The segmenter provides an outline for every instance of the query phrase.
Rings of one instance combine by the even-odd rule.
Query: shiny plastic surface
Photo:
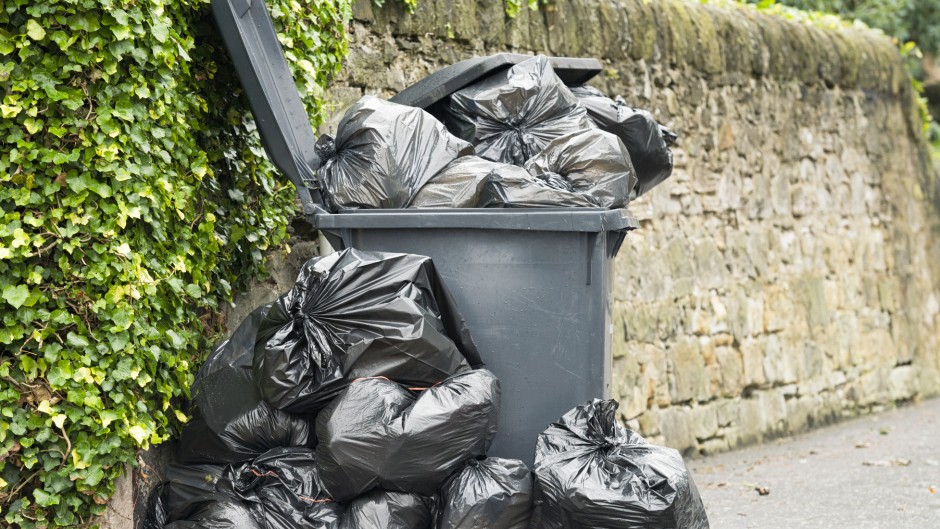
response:
[[[266,529],[337,529],[344,508],[325,494],[320,485],[314,453],[310,450],[297,448],[283,448],[270,451],[244,466],[228,468],[219,487],[225,488],[230,487],[236,497],[245,504],[250,505],[264,522]]]
[[[495,458],[481,460],[471,459],[464,468],[449,478],[440,491],[439,512],[435,529],[527,529],[532,510],[532,478],[529,470],[522,461]]]
[[[389,254],[349,250],[308,261],[302,268],[294,286],[275,301],[260,325],[255,348],[254,373],[264,399],[277,408],[298,413],[313,414],[327,404],[352,380],[360,377],[385,376],[409,385],[430,386],[481,362],[466,325],[449,294],[439,279],[430,258],[416,255]]]
[[[539,437],[536,448],[535,481],[535,507],[530,529],[707,529],[709,525],[703,504],[691,476],[677,450],[649,444],[639,435],[620,426],[616,420],[617,401],[596,399],[570,411],[553,424]]]
[[[453,161],[426,183],[418,192],[409,207],[414,208],[482,208],[484,190],[494,178],[500,178],[500,174],[523,181],[531,177],[523,168],[484,159],[477,156],[463,156]]]
[[[583,129],[595,127],[576,98],[553,71],[549,60],[544,56],[537,56],[452,94],[448,110],[443,117],[448,129],[458,136],[473,143],[477,155],[490,160],[522,165],[555,138]]]
[[[434,499],[429,497],[413,494],[376,489],[352,501],[349,505],[340,525],[340,529],[431,529],[433,525],[432,507]]]
[[[307,419],[273,408],[263,400],[254,380],[251,367],[257,330],[269,307],[265,305],[255,310],[243,321],[230,338],[217,346],[197,373],[191,391],[192,397],[191,420],[184,426],[179,447],[179,461],[186,464],[211,463],[231,463],[249,460],[275,447],[288,446],[305,446],[310,440],[311,426]]]
[[[336,139],[324,134],[318,141],[315,149],[323,164],[317,173],[322,184],[327,206],[333,212],[364,208],[401,208],[407,206],[425,183],[448,164],[459,156],[472,154],[473,150],[468,143],[450,134],[440,122],[422,109],[399,105],[366,95],[348,110],[339,124]]]
[[[249,507],[232,499],[220,498],[204,501],[194,504],[191,512],[187,515],[185,520],[177,520],[166,525],[163,529],[273,529],[258,519]]]
[[[500,404],[499,382],[489,371],[481,369],[459,374],[424,390],[412,390],[383,378],[362,379],[353,383],[317,417],[316,430],[319,441],[316,451],[321,480],[332,497],[339,501],[347,501],[375,487],[422,494],[433,494],[453,471],[468,459],[485,455],[496,432]]]
[[[630,154],[638,179],[636,187],[636,196],[642,195],[669,177],[673,168],[673,157],[669,145],[675,142],[676,136],[673,132],[657,123],[648,111],[632,108],[620,97],[611,99],[592,86],[571,87],[571,91],[586,109],[592,121],[601,129],[614,134],[622,140]]]
[[[557,180],[566,192],[586,199],[591,206],[613,209],[625,207],[629,200],[629,193],[636,181],[636,176],[629,154],[623,144],[615,135],[599,130],[590,129],[576,132],[557,138],[546,145],[542,151],[527,161],[525,165],[526,171],[543,181]],[[530,202],[523,197],[512,202],[515,206],[526,206]],[[561,196],[559,205],[568,205]],[[539,201],[538,205],[546,205]]]

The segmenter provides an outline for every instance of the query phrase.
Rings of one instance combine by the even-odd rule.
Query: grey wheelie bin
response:
[[[627,231],[637,226],[629,211],[594,208],[365,210],[332,215],[322,207],[315,174],[320,163],[314,151],[315,138],[263,1],[257,0],[212,0],[214,14],[249,101],[269,158],[296,186],[306,219],[326,236],[336,250],[351,247],[364,250],[413,253],[430,256],[458,304],[487,367],[499,377],[503,393],[498,435],[490,452],[493,456],[517,458],[532,464],[536,438],[549,423],[573,407],[595,397],[606,398],[610,395],[611,280],[613,260]],[[395,97],[394,102],[429,108],[455,90],[528,57],[502,54],[460,62],[423,80]],[[552,63],[561,78],[571,84],[582,84],[601,69],[597,60],[553,58]]]

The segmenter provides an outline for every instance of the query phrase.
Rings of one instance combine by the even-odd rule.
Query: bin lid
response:
[[[612,210],[600,208],[560,207],[556,208],[480,208],[442,209],[433,208],[423,209],[369,209],[333,214],[321,210],[313,216],[313,224],[322,230],[351,229],[469,229],[586,232],[600,232],[630,230],[637,228],[640,224],[627,208]]]
[[[491,75],[507,69],[514,65],[534,57],[529,55],[509,53],[501,53],[490,56],[471,58],[446,67],[426,77],[392,97],[390,101],[401,104],[426,109],[455,92]],[[598,59],[583,58],[549,57],[553,70],[566,85],[573,86],[582,85],[595,76],[603,69]]]
[[[246,95],[264,147],[270,160],[294,183],[305,212],[312,212],[314,201],[320,197],[310,194],[307,184],[316,182],[315,172],[321,164],[314,150],[316,138],[269,14],[263,0],[211,0],[213,14]]]

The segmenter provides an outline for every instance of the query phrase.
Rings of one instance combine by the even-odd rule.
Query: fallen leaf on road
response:
[[[888,427],[883,427],[879,429],[879,433],[882,435],[887,435],[891,432],[892,428]]]
[[[935,494],[936,490],[935,487],[931,486],[928,489],[930,493],[931,494]]]
[[[761,497],[762,496],[766,496],[770,494],[770,489],[766,487],[760,486],[756,486],[755,489]]]
[[[871,447],[871,443],[867,441],[862,441],[864,442],[858,442],[853,446],[858,449],[867,448]]]
[[[727,482],[720,482],[716,484],[716,487],[721,488],[726,487],[730,484]]]

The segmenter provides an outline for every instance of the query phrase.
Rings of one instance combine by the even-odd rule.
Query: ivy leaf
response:
[[[26,285],[20,285],[12,286],[12,285],[4,288],[2,292],[2,297],[11,305],[16,309],[19,309],[26,301],[30,294],[29,289]]]
[[[185,341],[183,339],[179,334],[172,330],[167,330],[166,335],[170,338],[172,346],[177,349],[181,348],[185,345]]]
[[[32,40],[37,41],[41,41],[46,35],[46,31],[36,20],[30,19],[26,25],[27,30],[27,34]]]
[[[128,432],[137,443],[139,445],[143,445],[145,441],[149,436],[149,432],[139,425],[135,425],[128,429]]]
[[[67,344],[73,347],[78,348],[84,348],[89,346],[90,342],[85,337],[75,333],[69,332],[66,339]]]
[[[161,21],[156,23],[151,26],[151,32],[158,42],[163,43],[168,39],[169,33],[169,26],[165,22]]]
[[[10,33],[4,29],[0,28],[0,55],[7,55],[13,52],[15,49],[14,43],[12,42]]]
[[[42,130],[43,126],[43,121],[31,118],[27,118],[24,122],[25,127],[30,134],[34,134]]]
[[[33,495],[36,500],[37,504],[43,507],[47,507],[59,504],[59,496],[54,494],[50,494],[40,488],[33,489]]]
[[[100,483],[104,476],[104,473],[100,465],[92,465],[88,470],[85,477],[83,479],[84,484],[88,486],[96,486]]]

